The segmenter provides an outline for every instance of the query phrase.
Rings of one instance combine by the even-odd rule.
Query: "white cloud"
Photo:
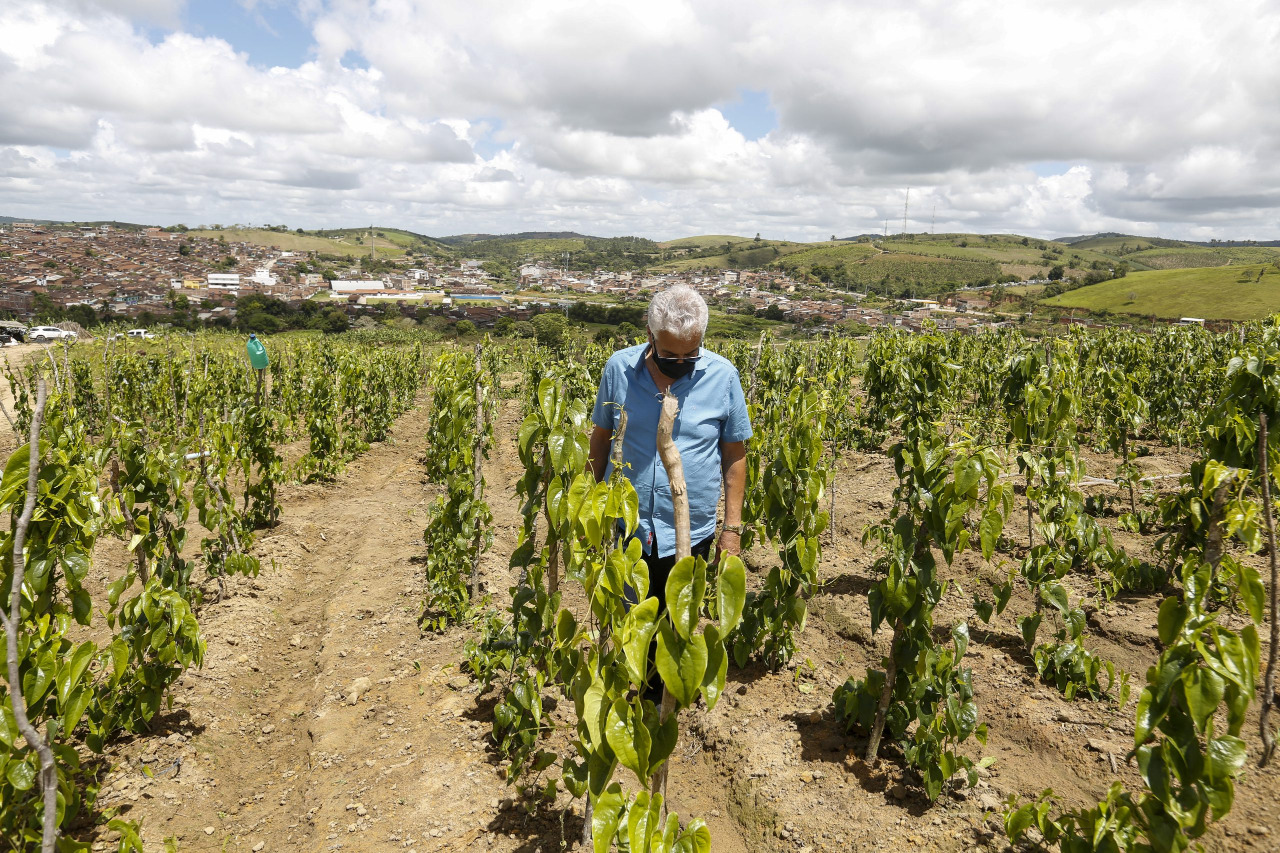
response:
[[[1009,230],[1043,234],[1115,230],[1244,237],[1280,237],[1280,11],[1271,0],[1243,0],[1227,7],[1188,0],[1024,4],[810,0],[662,0],[654,3],[484,0],[462,5],[413,0],[296,0],[314,40],[313,59],[296,68],[262,68],[238,45],[180,32],[181,0],[48,0],[5,5],[0,14],[0,213],[168,221],[280,221],[319,226],[374,219],[431,233],[555,228],[662,236],[703,231],[814,238],[900,227],[903,189],[912,186],[911,228]],[[766,92],[780,126],[759,140],[749,141],[715,108],[745,89]],[[1038,176],[1032,166],[1059,163],[1058,175]],[[268,3],[238,0],[251,16]]]

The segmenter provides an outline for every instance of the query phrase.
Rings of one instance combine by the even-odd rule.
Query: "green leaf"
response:
[[[702,682],[702,692],[709,711],[714,708],[723,690],[727,673],[728,654],[718,628],[713,624],[705,628],[704,635],[708,656],[708,663]]]
[[[681,707],[689,707],[694,703],[708,665],[708,654],[705,638],[699,634],[687,640],[678,637],[665,620],[659,623],[656,665],[665,686],[673,695]]]
[[[93,692],[87,685],[81,685],[73,690],[68,700],[64,703],[62,721],[64,731],[69,734],[75,729],[89,704],[93,698]]]
[[[658,625],[657,619],[659,603],[656,598],[651,597],[631,608],[623,623],[620,637],[629,676],[633,684],[640,685],[645,683],[648,677],[648,656],[653,635]]]
[[[1212,717],[1223,697],[1225,685],[1223,677],[1209,668],[1189,667],[1182,674],[1183,685],[1188,708],[1198,731],[1205,732],[1207,723]]]
[[[68,662],[59,668],[57,679],[59,701],[65,703],[72,690],[78,685],[80,680],[91,661],[96,648],[92,641],[86,641],[76,648]]]
[[[688,639],[694,635],[698,622],[706,586],[706,565],[700,558],[690,556],[679,560],[671,570],[665,586],[666,600],[672,623],[681,637]]]
[[[612,847],[622,813],[624,801],[619,784],[615,782],[600,796],[593,800],[592,817],[592,836],[594,853],[607,853]]]
[[[1207,744],[1208,759],[1207,766],[1209,779],[1219,783],[1234,778],[1243,766],[1246,759],[1247,748],[1245,742],[1239,738],[1231,736],[1210,739]]]
[[[36,772],[33,766],[25,760],[15,760],[8,766],[7,778],[10,784],[18,791],[30,790],[34,784]]]
[[[1157,624],[1160,642],[1166,646],[1172,645],[1177,637],[1186,618],[1187,612],[1186,608],[1177,597],[1169,597],[1164,600],[1159,607]]]
[[[685,830],[677,839],[671,853],[711,853],[711,835],[703,819],[693,819]]]
[[[662,797],[657,794],[651,795],[642,789],[635,797],[627,813],[627,832],[630,850],[639,853],[650,853],[652,840],[660,822]]]
[[[651,717],[649,730],[651,739],[650,760],[650,773],[653,774],[672,753],[677,745],[679,735],[678,718],[677,713],[671,713],[665,722],[658,722],[655,714]]]
[[[979,524],[980,543],[983,558],[989,561],[992,557],[1003,528],[1003,518],[998,510],[993,508],[984,513]]]
[[[1028,648],[1034,647],[1035,643],[1035,639],[1042,619],[1042,615],[1038,613],[1037,614],[1029,615],[1018,620],[1021,632]]]
[[[647,784],[650,775],[649,766],[649,758],[651,747],[651,737],[640,717],[626,701],[620,698],[614,700],[608,714],[605,732],[607,741],[620,763],[635,773],[641,785]]]
[[[740,622],[745,603],[745,565],[738,555],[730,555],[722,561],[717,582],[717,604],[721,635],[728,636]]]

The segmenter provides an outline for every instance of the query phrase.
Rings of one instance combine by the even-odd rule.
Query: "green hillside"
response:
[[[401,229],[374,226],[372,230],[374,238],[380,243],[385,241],[402,249],[409,250],[446,248],[441,242],[428,236]],[[367,245],[370,237],[370,228],[328,229],[304,232],[310,235],[353,243],[359,238]]]
[[[1273,264],[1254,264],[1245,266],[1160,270],[1131,273],[1127,277],[1084,287],[1043,300],[1042,304],[1062,308],[1071,308],[1174,319],[1187,316],[1215,319],[1247,320],[1261,318],[1280,311],[1280,269]]]
[[[660,247],[664,249],[702,249],[722,246],[727,243],[749,242],[751,238],[729,235],[700,235],[672,240],[659,243]]]
[[[1269,247],[1227,247],[1217,248],[1196,246],[1173,248],[1154,248],[1120,256],[1127,262],[1158,270],[1225,266],[1247,264],[1268,263],[1280,257],[1280,249]]]
[[[1181,248],[1190,245],[1180,241],[1157,238],[1151,238],[1128,235],[1109,235],[1090,238],[1071,243],[1074,249],[1088,249],[1112,255],[1147,250],[1155,248]]]
[[[706,269],[752,269],[765,267],[779,258],[792,253],[807,251],[817,244],[795,243],[787,241],[746,240],[730,243],[731,238],[722,238],[724,242],[708,245],[698,248],[691,245],[684,248],[671,248],[671,243],[663,244],[662,256],[664,260],[655,267],[660,270],[675,271]]]
[[[324,237],[285,231],[281,232],[267,229],[223,229],[219,230],[194,230],[187,232],[191,235],[213,239],[225,238],[229,242],[246,242],[256,245],[267,246],[290,252],[314,252],[325,254],[368,257],[370,249],[366,240],[364,245],[356,243],[354,237]],[[380,240],[377,246],[378,257],[402,257],[405,249],[392,245],[388,241]],[[353,229],[352,234],[360,233]]]
[[[772,264],[794,276],[811,276],[835,287],[862,290],[897,296],[912,294],[921,296],[973,284],[994,283],[1001,274],[1000,264],[990,260],[976,260],[882,250],[868,243],[827,244],[786,255]]]

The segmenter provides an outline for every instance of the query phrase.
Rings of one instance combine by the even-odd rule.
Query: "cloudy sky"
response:
[[[1069,0],[786,0],[376,0],[10,0],[0,3],[0,215],[160,223],[278,223],[307,228],[380,224],[432,234],[558,230],[665,238],[706,232],[807,240],[902,228],[904,195],[911,188],[907,231],[1005,231],[1052,237],[1107,230],[1182,238],[1280,238],[1280,0]]]

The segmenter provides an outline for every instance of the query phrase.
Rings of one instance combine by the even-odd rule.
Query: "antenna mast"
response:
[[[907,232],[907,224],[909,204],[909,200],[910,188],[908,187],[905,194],[904,201],[904,206],[903,221],[902,234],[905,236]]]

